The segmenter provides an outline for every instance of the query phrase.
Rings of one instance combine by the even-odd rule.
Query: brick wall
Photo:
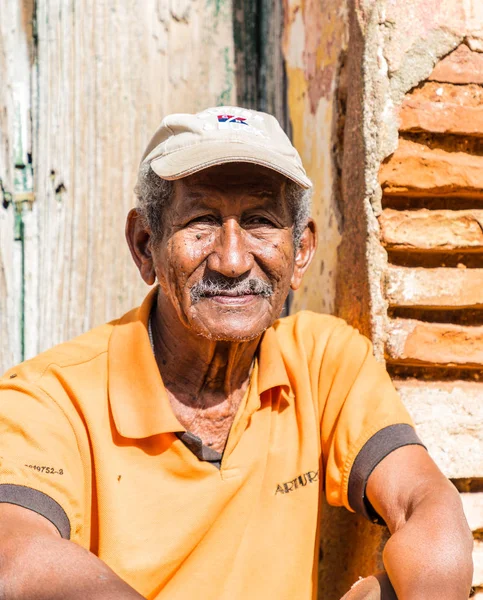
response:
[[[475,539],[475,596],[483,598],[483,396],[483,53],[473,51],[464,42],[438,63],[429,77],[406,94],[400,109],[399,143],[396,151],[381,165],[379,179],[383,193],[381,213],[379,217],[380,241],[388,256],[387,269],[383,278],[383,291],[388,307],[385,346],[387,366],[402,397],[414,418],[418,429],[434,458],[459,489]]]

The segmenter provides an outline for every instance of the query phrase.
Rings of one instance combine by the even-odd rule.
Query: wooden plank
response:
[[[22,204],[17,213],[14,201],[20,198],[25,182],[29,183],[30,123],[29,105],[30,101],[30,74],[32,27],[32,2],[17,0],[0,0],[0,100],[0,366],[0,373],[22,360],[23,349],[22,320],[23,285],[22,268],[23,244],[21,222]]]
[[[281,42],[284,34],[284,3],[274,0],[233,0],[234,20],[235,59],[238,101],[240,105],[271,113],[277,118],[286,132],[290,136],[291,122],[288,114],[287,95],[287,80]]]
[[[13,240],[14,223],[13,206],[7,209],[0,207],[0,332],[0,373],[21,361],[20,325],[19,307],[16,303],[17,293],[19,278],[14,266],[15,244]]]
[[[13,205],[8,204],[13,186],[12,160],[13,156],[13,100],[9,83],[11,77],[10,54],[12,38],[6,35],[7,31],[12,27],[12,9],[17,9],[13,2],[7,4],[8,0],[0,0],[0,80],[2,84],[0,88],[0,333],[0,374],[20,360],[20,344],[18,322],[18,315],[14,300],[15,271],[13,267],[14,237],[14,212]]]
[[[260,18],[258,0],[233,0],[234,22],[235,62],[238,100],[241,105],[248,108],[259,109],[259,98],[260,55],[259,48],[260,44],[259,25]]]
[[[39,335],[28,342],[29,355],[76,335],[100,323],[116,317],[140,302],[147,290],[136,271],[124,240],[124,223],[127,212],[134,204],[133,190],[138,165],[143,149],[163,117],[170,112],[196,111],[219,102],[233,103],[235,99],[231,3],[155,0],[139,3],[128,0],[102,0],[95,3],[87,0],[43,0],[37,3],[38,67],[34,120],[36,129],[34,150],[36,202],[26,233],[28,262],[26,305],[26,322]]]

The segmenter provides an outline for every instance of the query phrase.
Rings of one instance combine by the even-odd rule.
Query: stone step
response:
[[[478,587],[483,586],[483,541],[479,539],[474,539],[473,555],[474,571],[473,576],[472,587]]]
[[[442,84],[434,82],[427,82],[420,88],[416,88],[411,94],[406,96],[399,113],[400,121],[400,131],[439,133],[483,137],[483,87],[476,85],[459,86],[450,84]]]
[[[409,251],[462,252],[474,251],[483,252],[483,210],[431,210],[425,209],[400,211],[392,209],[385,209],[379,218],[379,223],[381,230],[381,240],[384,246],[388,249]]]
[[[483,492],[462,492],[460,496],[467,521],[472,532],[483,531]],[[482,394],[479,400],[480,411],[483,413],[483,388],[480,384]],[[482,413],[480,420],[480,424],[482,428],[481,433],[483,437],[483,415]],[[479,454],[483,462],[483,451]]]
[[[467,308],[478,309],[483,308],[483,269],[433,268],[434,269],[400,267],[389,265],[386,274],[385,287],[386,297],[391,307],[409,307],[435,309],[463,309]]]
[[[428,79],[433,81],[453,83],[454,84],[483,84],[483,53],[471,50],[466,44],[462,44],[451,53],[438,63],[431,74]]]
[[[443,323],[431,323],[410,319],[395,318],[389,321],[387,332],[386,352],[387,360],[393,364],[436,366],[483,369],[483,326],[466,326]]]
[[[477,383],[461,381],[443,382],[430,382],[414,380],[395,380],[394,384],[413,419],[418,433],[433,458],[448,478],[465,478],[480,477],[483,470],[483,383]],[[465,506],[473,529],[478,528],[482,518],[475,513],[475,494],[464,494],[473,497],[467,499]]]
[[[483,198],[483,156],[462,151],[450,151],[440,148],[431,148],[424,144],[405,139],[400,139],[398,148],[380,168],[379,180],[384,193],[390,195],[443,196],[447,195]]]

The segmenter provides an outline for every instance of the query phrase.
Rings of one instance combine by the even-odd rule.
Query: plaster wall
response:
[[[307,309],[322,312],[335,312],[335,288],[337,265],[337,250],[341,240],[342,226],[340,207],[340,193],[338,172],[340,129],[343,125],[344,81],[341,77],[347,48],[348,29],[346,0],[313,1],[285,0],[284,11],[283,47],[287,80],[287,93],[288,113],[291,123],[293,141],[314,184],[313,215],[318,227],[318,250],[302,287],[294,296],[292,311]]]

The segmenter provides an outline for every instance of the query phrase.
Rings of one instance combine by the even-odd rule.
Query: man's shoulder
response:
[[[107,354],[110,336],[114,327],[118,321],[116,320],[94,328],[85,333],[70,340],[59,344],[9,369],[0,380],[12,380],[17,378],[30,383],[36,383],[52,368],[64,369],[70,367],[81,366]]]

